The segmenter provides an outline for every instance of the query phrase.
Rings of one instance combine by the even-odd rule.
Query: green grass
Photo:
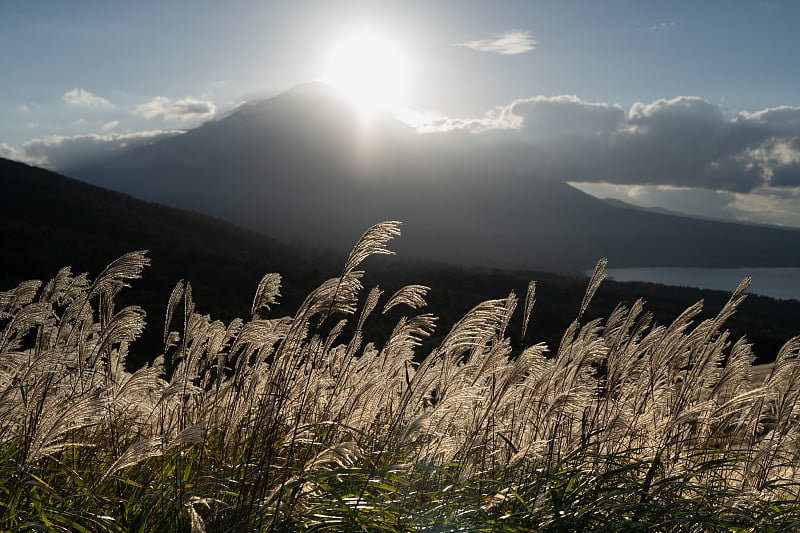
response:
[[[250,317],[225,324],[196,312],[189,285],[180,282],[169,298],[164,353],[133,373],[125,368],[126,352],[144,329],[144,315],[138,307],[115,308],[115,296],[149,264],[143,252],[124,255],[93,280],[64,269],[48,284],[28,282],[0,295],[0,529],[12,531],[702,531],[794,531],[800,528],[799,482],[800,340],[788,341],[764,385],[751,380],[753,355],[746,339],[731,339],[723,326],[744,297],[744,282],[715,319],[699,320],[702,304],[693,305],[669,324],[655,324],[640,302],[616,309],[606,320],[581,320],[602,278],[602,261],[559,345],[513,350],[505,330],[518,304],[516,295],[480,303],[454,326],[431,353],[417,354],[421,341],[434,331],[436,318],[422,310],[426,288],[412,285],[388,298],[376,287],[364,295],[358,266],[368,255],[389,253],[385,246],[399,231],[399,223],[382,223],[370,229],[356,245],[340,276],[313,290],[291,318],[277,313],[281,277],[268,274],[257,289]],[[365,337],[365,325],[380,312],[397,324],[387,341],[378,347]],[[536,295],[532,283],[521,312],[526,326]]]

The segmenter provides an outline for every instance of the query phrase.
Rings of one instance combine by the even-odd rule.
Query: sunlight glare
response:
[[[400,106],[405,93],[408,75],[408,61],[402,50],[390,40],[371,32],[363,32],[352,36],[331,47],[326,70],[323,80],[337,88],[353,103],[364,116],[369,116],[380,110],[392,111]]]

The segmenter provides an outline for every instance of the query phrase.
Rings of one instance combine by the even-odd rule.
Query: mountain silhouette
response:
[[[351,236],[349,245],[333,253],[288,245],[211,217],[147,202],[71,179],[53,172],[0,158],[0,197],[8,199],[0,217],[0,292],[28,279],[51,279],[62,266],[71,265],[74,272],[87,272],[94,278],[110,261],[131,250],[148,249],[153,264],[121,296],[121,305],[136,304],[145,308],[149,324],[143,339],[135,344],[131,362],[141,364],[161,352],[164,311],[169,294],[178,279],[190,280],[199,311],[225,321],[248,316],[254,291],[264,272],[283,273],[280,303],[272,312],[277,316],[293,312],[311,289],[340,271],[347,251],[365,227]],[[529,279],[537,280],[537,304],[533,312],[534,331],[528,340],[556,346],[565,328],[571,323],[585,290],[586,278],[539,272],[484,269],[410,261],[403,253],[386,261],[369,262],[364,286],[378,284],[389,294],[410,282],[430,286],[429,309],[440,317],[438,339],[477,302],[506,295],[510,289],[524,295]],[[725,292],[606,280],[595,297],[586,318],[607,316],[619,303],[644,298],[657,320],[666,324],[692,303],[704,298],[709,317],[720,309],[730,296]],[[764,361],[770,360],[787,338],[796,333],[800,302],[750,296],[729,325],[735,337],[746,334]],[[395,326],[391,314],[381,316],[370,335],[383,336]],[[391,243],[389,248],[397,250],[406,239],[405,234]],[[518,314],[511,327],[521,327]]]
[[[589,269],[599,257],[608,256],[611,266],[800,266],[800,234],[798,230],[722,222],[626,208],[591,197],[561,181],[542,178],[532,162],[531,147],[505,142],[487,142],[468,135],[421,134],[388,114],[366,121],[335,90],[319,83],[305,84],[270,99],[244,104],[222,118],[189,131],[79,168],[67,169],[66,173],[79,179],[148,200],[207,213],[280,239],[341,249],[350,245],[353,236],[379,220],[404,220],[404,237],[397,247],[406,256],[468,264],[556,270]]]

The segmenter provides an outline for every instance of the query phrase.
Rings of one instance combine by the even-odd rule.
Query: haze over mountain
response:
[[[208,213],[277,238],[336,248],[349,246],[353,235],[379,220],[396,219],[405,221],[404,238],[397,246],[405,255],[453,262],[556,270],[589,268],[603,255],[615,266],[800,266],[800,231],[712,221],[630,209],[598,200],[559,180],[544,178],[533,147],[506,140],[488,140],[469,135],[421,134],[388,114],[365,119],[330,87],[315,83],[302,85],[268,100],[244,104],[222,119],[209,122],[187,133],[154,140],[151,144],[113,155],[80,168],[65,169],[71,176],[148,200]]]

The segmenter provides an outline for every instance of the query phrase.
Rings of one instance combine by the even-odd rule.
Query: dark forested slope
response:
[[[262,275],[269,271],[283,274],[282,304],[271,311],[274,315],[292,314],[307,292],[324,280],[337,275],[347,250],[323,251],[285,244],[204,215],[145,202],[14,161],[0,159],[0,195],[5,201],[0,214],[0,292],[26,279],[50,279],[62,265],[96,276],[106,264],[125,252],[148,248],[153,263],[123,296],[124,302],[144,306],[150,324],[146,338],[133,349],[138,359],[157,356],[164,312],[171,289],[180,278],[192,282],[199,311],[227,321],[248,314],[253,293]],[[537,272],[471,268],[442,263],[411,263],[401,255],[368,262],[365,285],[381,284],[387,295],[406,283],[430,285],[429,310],[441,317],[437,334],[441,336],[462,314],[481,300],[504,297],[513,289],[523,298],[528,280],[538,279],[537,301],[526,343],[545,341],[553,347],[577,311],[587,281],[583,276]],[[643,297],[659,322],[668,322],[689,305],[703,297],[710,313],[720,308],[728,295],[720,292],[608,281],[600,288],[586,317],[607,316],[617,304]],[[735,336],[747,335],[764,361],[771,359],[782,342],[800,331],[800,303],[751,296],[730,324]],[[377,317],[368,333],[377,341],[389,333],[396,315]],[[511,325],[511,335],[518,341],[519,315]],[[391,247],[402,243],[402,236]],[[359,236],[353,233],[351,243]]]

